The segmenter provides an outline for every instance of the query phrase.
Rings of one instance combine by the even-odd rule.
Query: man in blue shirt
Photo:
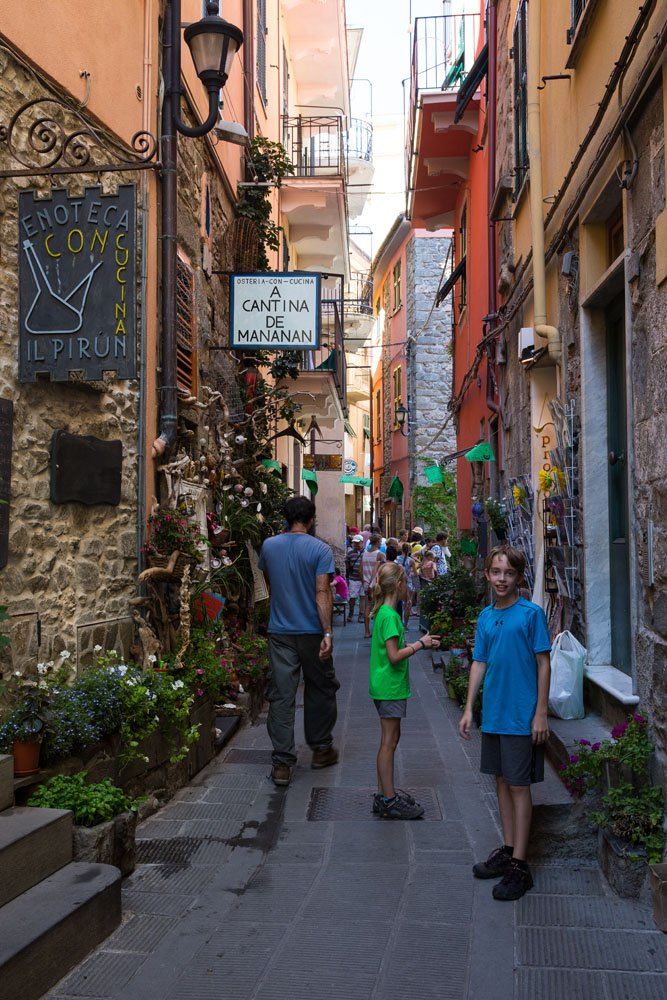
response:
[[[284,505],[288,531],[265,540],[259,559],[259,568],[267,573],[271,586],[269,632],[270,672],[268,686],[269,713],[267,727],[273,746],[272,779],[276,785],[288,785],[296,762],[294,727],[296,695],[301,671],[304,678],[304,725],[306,741],[313,751],[312,768],[322,768],[336,763],[339,755],[333,744],[332,732],[337,718],[336,693],[339,687],[333,666],[332,623],[333,596],[330,584],[334,570],[333,554],[329,546],[311,534],[315,519],[315,503],[304,497],[293,497]]]
[[[507,544],[493,548],[486,561],[485,574],[494,592],[495,602],[481,612],[478,621],[466,704],[459,726],[461,736],[469,740],[473,706],[483,680],[481,772],[495,775],[504,844],[492,852],[488,859],[473,866],[473,874],[479,878],[503,878],[493,889],[494,899],[517,900],[534,885],[526,860],[532,812],[531,784],[544,779],[544,744],[548,738],[547,707],[550,678],[550,639],[543,609],[518,594],[525,569],[525,559],[522,553]]]

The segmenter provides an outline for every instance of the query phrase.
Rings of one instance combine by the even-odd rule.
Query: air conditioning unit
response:
[[[535,337],[534,328],[530,327],[523,327],[519,330],[518,339],[518,356],[520,361],[524,363],[528,362],[532,360],[535,352]]]

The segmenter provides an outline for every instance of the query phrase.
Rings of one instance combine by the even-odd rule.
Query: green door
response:
[[[611,615],[611,645],[613,665],[627,673],[631,673],[630,571],[629,550],[629,509],[627,475],[627,406],[624,302],[622,297],[611,303],[606,316],[607,354],[607,424],[610,569]]]

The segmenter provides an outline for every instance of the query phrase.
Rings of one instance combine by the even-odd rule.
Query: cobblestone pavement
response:
[[[171,802],[140,827],[139,867],[124,885],[124,925],[58,986],[49,996],[169,1000],[413,1000],[542,1000],[583,995],[588,1000],[663,1000],[667,994],[667,939],[655,931],[649,911],[616,899],[595,867],[570,863],[535,866],[535,889],[515,905],[493,902],[490,883],[473,880],[469,866],[497,845],[499,837],[489,782],[476,771],[475,745],[463,747],[456,732],[457,712],[443,694],[441,675],[432,671],[428,654],[419,654],[412,662],[413,693],[398,755],[399,785],[414,791],[427,808],[425,820],[409,823],[376,820],[370,815],[378,726],[375,710],[367,694],[368,644],[356,625],[336,631],[336,668],[342,682],[336,740],[342,754],[339,766],[313,772],[298,713],[299,763],[290,789],[276,789],[268,779],[270,753],[265,725],[242,729],[230,747]]]

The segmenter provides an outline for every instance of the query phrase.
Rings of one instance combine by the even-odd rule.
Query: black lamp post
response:
[[[160,433],[153,445],[153,457],[158,457],[171,447],[176,439],[177,415],[176,300],[177,234],[177,132],[189,137],[202,137],[211,131],[217,122],[220,106],[220,92],[228,77],[233,60],[243,43],[243,31],[220,17],[218,0],[208,0],[206,16],[186,27],[184,37],[190,51],[198,77],[208,92],[209,110],[206,120],[198,126],[188,126],[181,119],[180,108],[183,91],[181,80],[181,0],[167,0],[164,21],[162,68],[164,91],[161,120],[162,175],[161,292],[162,348],[160,390]]]
[[[405,428],[408,415],[408,410],[401,402],[395,406],[395,423],[397,428],[404,437],[408,437],[408,432]]]

